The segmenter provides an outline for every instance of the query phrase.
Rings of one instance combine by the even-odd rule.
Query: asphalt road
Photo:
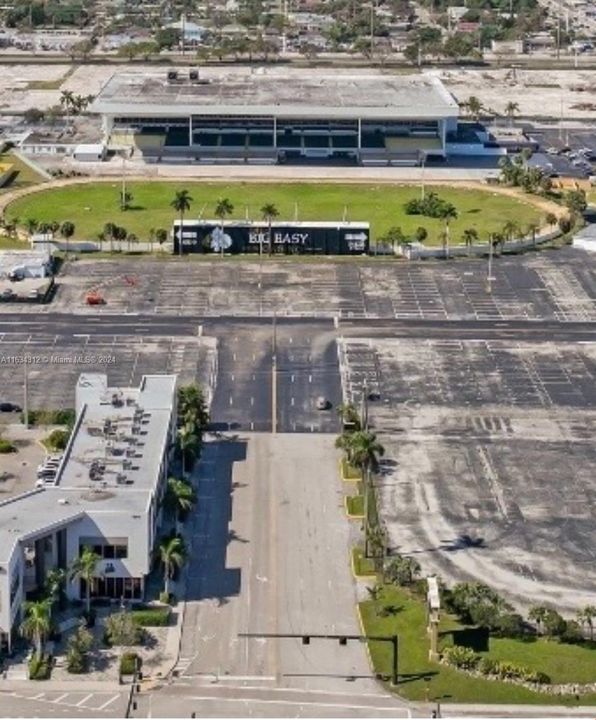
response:
[[[353,642],[341,647],[334,641],[314,640],[306,647],[297,639],[242,638],[241,633],[360,633],[354,610],[356,598],[348,563],[349,529],[343,510],[343,493],[337,471],[333,437],[325,434],[243,434],[207,443],[195,480],[200,501],[191,527],[192,549],[187,575],[186,605],[178,670],[182,678],[201,679],[217,683],[350,694],[375,694],[379,687],[371,675],[363,644]]]
[[[0,333],[18,333],[34,335],[38,333],[143,336],[196,335],[201,332],[207,335],[226,337],[237,327],[248,333],[253,328],[266,328],[272,334],[272,318],[224,316],[217,318],[144,315],[100,315],[92,317],[63,314],[46,314],[40,320],[27,313],[1,313],[0,318]],[[337,327],[340,334],[357,335],[426,338],[483,339],[487,338],[509,340],[514,339],[540,341],[556,340],[562,342],[596,341],[596,323],[584,321],[522,320],[456,320],[407,318],[395,319],[354,318],[338,320]],[[278,332],[293,328],[298,336],[306,327],[309,331],[333,329],[333,321],[329,319],[284,318],[277,318]]]

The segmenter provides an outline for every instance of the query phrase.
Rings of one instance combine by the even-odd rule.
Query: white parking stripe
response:
[[[106,702],[96,709],[100,711],[103,710],[118,699],[121,695],[115,695]]]
[[[69,693],[65,693],[52,700],[49,700],[49,702],[56,703],[60,703],[63,699],[69,695]]]
[[[85,704],[89,699],[93,697],[93,693],[91,693],[89,694],[77,703],[75,705],[76,707],[80,707],[80,706]]]

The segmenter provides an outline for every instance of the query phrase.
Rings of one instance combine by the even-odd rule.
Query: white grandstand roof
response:
[[[360,117],[375,119],[431,119],[458,116],[460,107],[438,78],[426,75],[348,74],[311,71],[307,73],[289,69],[284,72],[222,73],[202,73],[200,82],[189,82],[187,70],[179,72],[178,81],[168,81],[166,69],[156,72],[118,72],[110,78],[90,108],[92,112],[113,116],[150,117],[169,117],[181,115],[229,115],[343,119]]]

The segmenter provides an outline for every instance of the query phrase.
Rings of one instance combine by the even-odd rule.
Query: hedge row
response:
[[[30,426],[51,425],[63,425],[69,427],[74,426],[76,416],[75,409],[65,409],[51,410],[47,409],[41,410],[28,410],[28,418]]]
[[[170,620],[170,607],[146,607],[148,608],[133,609],[131,613],[134,620],[140,627],[163,627],[168,625]]]
[[[445,649],[442,656],[445,663],[462,670],[475,670],[483,675],[492,676],[504,680],[514,680],[531,683],[548,684],[552,681],[549,676],[544,673],[506,661],[500,661],[478,655],[471,648],[460,646],[453,646]]]

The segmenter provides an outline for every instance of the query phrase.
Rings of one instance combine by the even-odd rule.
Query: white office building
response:
[[[22,616],[22,606],[27,593],[43,586],[47,573],[52,567],[68,568],[84,546],[90,546],[100,557],[92,590],[93,597],[135,601],[143,599],[146,577],[151,569],[153,549],[158,535],[161,502],[165,489],[176,430],[176,375],[147,375],[135,388],[109,388],[106,374],[84,374],[79,377],[76,393],[76,422],[53,485],[35,488],[35,477],[31,478],[31,490],[0,504],[0,643],[9,649]],[[84,581],[68,582],[67,593],[69,599],[85,598]]]

